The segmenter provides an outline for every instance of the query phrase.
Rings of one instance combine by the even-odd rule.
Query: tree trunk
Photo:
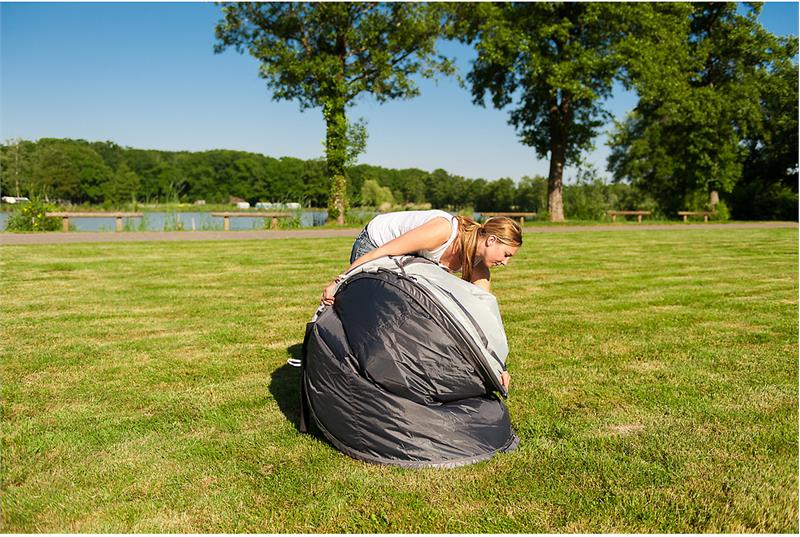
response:
[[[551,140],[551,152],[550,165],[548,179],[548,209],[549,217],[551,222],[564,222],[564,217],[562,191],[563,191],[563,170],[565,159],[565,143],[560,140]]]
[[[571,95],[567,92],[562,91],[560,104],[556,95],[552,97],[549,113],[550,117],[550,165],[548,179],[548,214],[551,222],[561,222],[565,221],[563,206],[563,171],[566,158],[567,144],[572,115],[571,102]]]
[[[719,194],[717,190],[712,187],[710,191],[709,202],[709,204],[712,210],[716,210],[716,206],[719,202]]]
[[[326,122],[326,154],[327,172],[331,185],[330,195],[328,205],[328,218],[331,220],[335,219],[338,224],[344,224],[347,206],[346,199],[346,190],[347,182],[345,173],[347,141],[346,136],[347,123],[343,98],[332,98],[323,106],[323,112]]]

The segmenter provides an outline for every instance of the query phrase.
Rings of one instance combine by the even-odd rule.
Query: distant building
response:
[[[197,206],[201,206],[206,204],[206,201],[204,200],[195,200],[193,203],[193,205]]]
[[[241,201],[236,203],[236,207],[240,209],[248,209],[251,207],[250,206],[249,202],[245,201]]]

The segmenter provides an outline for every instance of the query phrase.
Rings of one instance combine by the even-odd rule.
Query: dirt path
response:
[[[62,232],[21,234],[0,232],[0,245],[60,244],[69,243],[126,242],[173,241],[190,241],[289,239],[341,237],[355,237],[361,228],[349,229],[320,229],[273,231],[229,231],[133,232]],[[524,228],[524,234],[541,233],[563,233],[595,231],[691,230],[763,228],[798,228],[798,222],[763,222],[759,223],[703,224],[627,224],[584,226],[534,226]]]

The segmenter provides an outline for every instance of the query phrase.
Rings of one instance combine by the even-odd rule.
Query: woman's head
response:
[[[522,244],[522,232],[520,226],[512,219],[505,217],[494,217],[487,220],[484,224],[480,224],[465,216],[458,216],[461,251],[462,276],[464,280],[471,281],[472,273],[477,258],[488,268],[499,265],[505,265]]]

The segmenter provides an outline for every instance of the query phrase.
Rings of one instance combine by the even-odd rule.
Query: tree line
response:
[[[325,207],[329,196],[326,163],[321,159],[305,160],[289,157],[275,158],[255,153],[227,150],[216,150],[197,152],[174,152],[123,147],[112,142],[93,142],[65,139],[42,139],[36,142],[23,140],[7,143],[0,147],[0,186],[4,195],[20,195],[71,204],[118,205],[134,202],[145,203],[182,203],[204,200],[208,203],[227,203],[231,197],[243,198],[253,204],[259,201],[280,202],[299,202],[305,207]],[[347,196],[355,206],[406,205],[426,205],[453,210],[504,211],[514,210],[540,212],[546,211],[546,179],[541,177],[525,177],[517,183],[508,178],[491,181],[462,177],[440,169],[430,172],[416,168],[394,169],[360,163],[348,169]],[[618,186],[625,191],[632,190],[624,184]]]
[[[277,158],[243,151],[219,150],[196,152],[176,152],[123,147],[115,143],[64,139],[43,139],[36,141],[17,140],[0,146],[0,191],[4,195],[23,196],[63,203],[120,206],[130,203],[191,203],[199,199],[211,203],[228,203],[232,196],[251,202],[299,202],[305,207],[325,207],[329,196],[326,162],[322,159],[305,160],[289,157]],[[348,169],[347,195],[354,206],[429,206],[454,211],[518,211],[535,212],[542,218],[547,218],[548,180],[544,176],[524,177],[518,181],[507,178],[493,180],[461,177],[445,170],[395,169],[359,163]],[[638,186],[621,182],[607,184],[591,166],[583,166],[574,183],[563,186],[563,207],[572,219],[601,220],[608,209],[626,210],[646,209],[658,216],[675,218],[675,214]],[[727,199],[732,216],[739,219],[797,219],[797,196],[766,191],[753,197],[753,185],[766,184],[746,173]]]

